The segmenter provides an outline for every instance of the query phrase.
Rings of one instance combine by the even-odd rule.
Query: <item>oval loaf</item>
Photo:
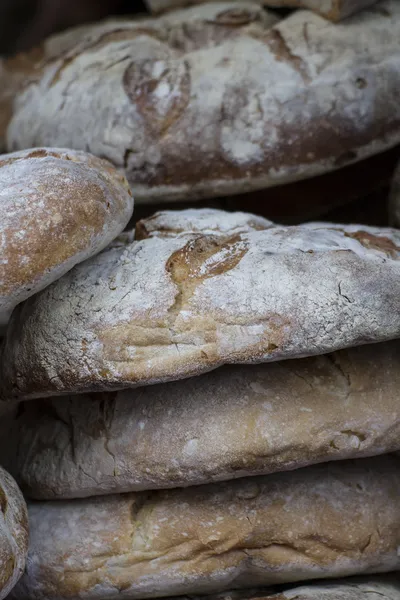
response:
[[[310,11],[297,11],[282,20],[253,2],[222,2],[203,4],[155,18],[102,23],[64,33],[47,41],[42,48],[1,63],[4,93],[2,99],[3,133],[10,151],[41,144],[84,149],[106,158],[124,171],[139,202],[195,199],[229,195],[264,188],[328,172],[386,150],[400,142],[400,46],[400,3],[396,0],[383,0],[377,8],[366,9],[343,23],[333,24]]]
[[[213,593],[229,589],[375,572],[389,572],[400,568],[400,513],[398,507],[400,492],[399,460],[391,456],[330,463],[289,472],[210,485],[165,491],[122,494],[85,499],[31,503],[29,507],[31,540],[26,572],[9,598],[16,600],[75,599],[95,600],[142,599],[172,595]]]
[[[13,308],[20,302],[38,292],[63,275],[78,263],[96,254],[106,246],[123,230],[132,214],[133,199],[125,178],[107,162],[82,152],[44,148],[37,148],[0,156],[0,324],[6,324]]]
[[[2,400],[23,399],[79,392],[110,390],[179,379],[201,374],[227,363],[258,363],[327,353],[338,349],[400,337],[400,232],[394,229],[371,228],[353,225],[308,224],[300,227],[267,226],[265,230],[252,230],[242,233],[205,234],[193,232],[193,216],[189,233],[180,232],[177,236],[154,236],[138,241],[114,244],[97,256],[76,267],[62,278],[17,308],[7,330],[0,368],[0,387]]]
[[[314,463],[375,455],[400,450],[400,409],[398,399],[400,384],[400,341],[396,340],[376,345],[368,345],[310,358],[277,362],[264,365],[230,366],[187,380],[115,392],[44,399],[23,403],[8,417],[4,416],[0,422],[0,461],[16,479],[26,495],[38,499],[73,498],[150,489],[182,487],[294,469]]]

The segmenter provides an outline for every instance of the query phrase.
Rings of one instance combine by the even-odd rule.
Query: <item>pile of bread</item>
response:
[[[394,176],[388,205],[391,222],[385,227],[316,221],[284,226],[269,219],[267,197],[257,214],[196,207],[196,200],[215,202],[239,193],[244,210],[252,193],[274,187],[285,197],[285,185],[312,177],[340,177],[346,164],[365,165],[383,152],[395,152],[400,142],[400,2],[396,0],[231,0],[185,6],[181,0],[148,0],[149,9],[161,15],[108,21],[74,29],[48,39],[39,49],[0,62],[0,138],[5,153],[0,158],[0,320],[3,336],[0,360],[0,597],[15,600],[120,600],[207,596],[212,600],[400,600],[400,228],[400,168]],[[146,218],[135,219],[133,199],[148,210]],[[306,218],[307,198],[296,188]],[[170,210],[176,200],[190,207]],[[166,208],[154,213],[153,205],[162,202]],[[268,5],[294,8],[283,12]]]

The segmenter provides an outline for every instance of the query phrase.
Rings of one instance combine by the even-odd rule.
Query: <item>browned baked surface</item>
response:
[[[3,79],[8,82],[3,100],[4,130],[8,148],[16,149],[36,143],[55,144],[75,148],[84,147],[124,168],[138,202],[199,199],[243,193],[321,174],[378,153],[400,142],[400,110],[397,99],[400,93],[400,8],[397,0],[385,0],[337,26],[308,11],[297,11],[281,21],[255,4],[235,2],[203,4],[156,19],[107,23],[72,31],[49,40],[40,51],[3,63]],[[28,74],[23,86],[13,99],[14,85]]]

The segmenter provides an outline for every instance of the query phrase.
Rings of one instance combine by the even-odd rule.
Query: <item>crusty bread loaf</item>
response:
[[[396,0],[382,0],[377,9],[365,10],[338,26],[309,11],[299,11],[280,21],[253,2],[234,2],[202,4],[155,19],[98,24],[50,39],[41,50],[3,63],[3,129],[10,151],[40,143],[85,149],[109,159],[125,171],[138,201],[149,202],[230,195],[275,185],[330,171],[390,148],[400,141],[400,45],[400,3]]]
[[[0,420],[0,461],[16,479],[26,495],[38,499],[71,498],[150,489],[180,487],[298,468],[313,463],[367,456],[400,450],[400,411],[398,397],[400,386],[400,341],[364,346],[317,357],[262,365],[225,367],[203,376],[172,383],[119,392],[76,396],[23,403],[8,417]]]
[[[138,222],[135,229],[135,239],[140,240],[155,236],[168,237],[176,237],[182,234],[191,234],[202,233],[208,235],[221,235],[225,234],[230,235],[234,235],[249,232],[255,230],[264,230],[274,226],[274,223],[264,218],[252,214],[241,212],[233,212],[231,213],[220,210],[206,208],[204,209],[188,209],[180,211],[173,210],[165,211],[161,211],[149,217]]]
[[[246,590],[235,590],[204,597],[203,600],[383,600],[400,600],[400,578],[398,574],[390,575],[372,576],[361,578],[355,577],[338,580],[314,582],[309,584],[281,588],[279,592],[270,588],[262,588]],[[179,597],[180,600],[193,600],[193,597]],[[178,597],[170,600],[178,600]]]
[[[186,594],[206,594],[227,589],[375,572],[386,572],[400,568],[398,548],[400,544],[400,472],[398,459],[391,456],[347,462],[329,463],[285,473],[175,490],[114,495],[86,499],[34,503],[29,506],[31,540],[26,572],[9,598],[29,600],[80,598],[105,600],[146,598]]]
[[[6,598],[21,576],[24,570],[26,558],[28,550],[28,521],[27,508],[22,495],[16,484],[10,475],[0,466],[0,600]]]
[[[39,148],[0,156],[0,229],[1,249],[0,272],[0,324],[6,323],[14,306],[42,289],[61,276],[78,263],[98,253],[121,232],[129,220],[133,210],[133,199],[126,180],[109,163],[82,152]]]
[[[199,233],[180,233],[176,237],[156,236],[123,245],[113,245],[97,256],[76,267],[61,279],[17,308],[7,330],[0,366],[0,387],[2,400],[23,399],[79,392],[109,390],[178,379],[200,374],[227,363],[257,363],[326,353],[342,348],[400,337],[400,232],[394,229],[309,224],[301,227],[273,227],[236,234],[202,235],[199,219]],[[226,217],[219,211],[221,222]],[[176,221],[182,224],[182,215]]]
[[[272,7],[306,8],[314,11],[331,20],[336,22],[376,3],[378,0],[260,0],[261,5]],[[146,0],[146,4],[152,12],[158,13],[198,3],[203,0]]]

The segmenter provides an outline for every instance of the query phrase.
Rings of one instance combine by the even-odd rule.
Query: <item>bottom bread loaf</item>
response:
[[[92,599],[147,598],[176,595],[214,593],[229,589],[288,583],[301,580],[393,571],[400,568],[400,480],[399,459],[392,454],[379,457],[323,464],[293,471],[183,489],[122,494],[83,499],[31,503],[29,507],[31,542],[26,571],[10,597],[18,600],[79,598]]]
[[[371,576],[367,578],[352,578],[322,582],[313,582],[309,584],[296,586],[283,589],[278,592],[268,589],[261,589],[238,591],[231,591],[204,597],[203,600],[383,600],[400,600],[400,574],[388,576]],[[168,600],[189,600],[191,597],[179,597]]]

